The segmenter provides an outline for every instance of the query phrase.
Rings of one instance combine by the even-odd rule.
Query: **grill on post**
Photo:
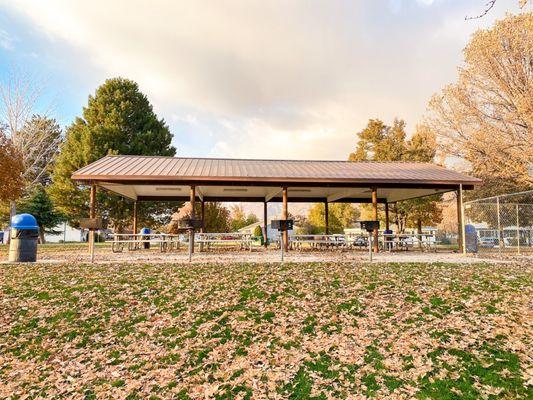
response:
[[[194,230],[202,228],[202,220],[200,219],[183,218],[178,221],[178,228],[181,229],[188,230],[192,229]]]
[[[370,220],[368,221],[359,221],[360,223],[361,229],[365,230],[368,232],[369,236],[368,243],[369,241],[369,260],[372,261],[372,234],[375,229],[379,229],[380,225],[380,221]]]
[[[294,221],[295,220],[285,219],[282,219],[278,220],[273,220],[271,221],[271,225],[272,229],[276,229],[280,232],[288,231],[293,229]],[[281,259],[282,262],[284,259],[284,245],[281,234],[280,237]]]
[[[184,218],[179,220],[178,221],[178,229],[185,230],[189,231],[189,261],[193,260],[192,259],[193,246],[194,246],[193,242],[194,238],[194,230],[202,228],[203,224],[202,219]]]

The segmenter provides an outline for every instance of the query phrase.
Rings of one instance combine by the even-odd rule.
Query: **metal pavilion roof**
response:
[[[463,174],[434,164],[407,162],[360,162],[338,161],[288,160],[232,159],[216,158],[195,158],[117,155],[104,157],[77,171],[72,175],[72,179],[80,181],[127,182],[161,182],[166,181],[174,183],[209,182],[226,182],[258,184],[307,184],[315,186],[323,184],[376,185],[388,184],[390,186],[415,185],[419,186],[444,185],[464,185],[467,189],[479,184],[481,180]]]

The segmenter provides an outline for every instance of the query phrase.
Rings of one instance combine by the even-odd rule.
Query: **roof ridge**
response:
[[[253,158],[236,158],[214,157],[191,157],[173,156],[151,155],[120,155],[110,154],[105,157],[125,157],[160,158],[177,159],[200,160],[213,160],[236,161],[259,161],[266,162],[264,161],[273,162],[317,162],[340,163],[365,163],[388,164],[398,163],[399,164],[428,164],[443,167],[438,164],[430,162],[416,161],[368,160],[355,161],[345,160],[333,160],[315,159],[309,160],[287,159],[275,159]]]

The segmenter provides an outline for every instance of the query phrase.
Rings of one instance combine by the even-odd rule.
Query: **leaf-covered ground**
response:
[[[281,398],[304,399],[351,398],[433,398],[437,399],[532,398],[532,285],[533,269],[530,265],[326,264],[138,265],[0,265],[0,398],[174,398],[178,399]]]

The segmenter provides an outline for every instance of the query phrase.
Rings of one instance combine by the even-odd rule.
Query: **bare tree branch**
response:
[[[467,16],[465,16],[465,20],[467,20],[478,19],[484,17],[494,6],[496,2],[496,0],[489,0],[489,2],[485,4],[485,8],[483,12],[480,14],[476,16],[471,17]]]
[[[30,190],[36,183],[40,182],[47,173],[62,139],[61,130],[55,120],[47,118],[45,114],[37,115],[36,110],[44,88],[34,77],[16,68],[13,66],[6,79],[0,83],[0,122],[6,126],[6,134],[22,157],[24,167],[23,176],[25,183],[25,191]]]

